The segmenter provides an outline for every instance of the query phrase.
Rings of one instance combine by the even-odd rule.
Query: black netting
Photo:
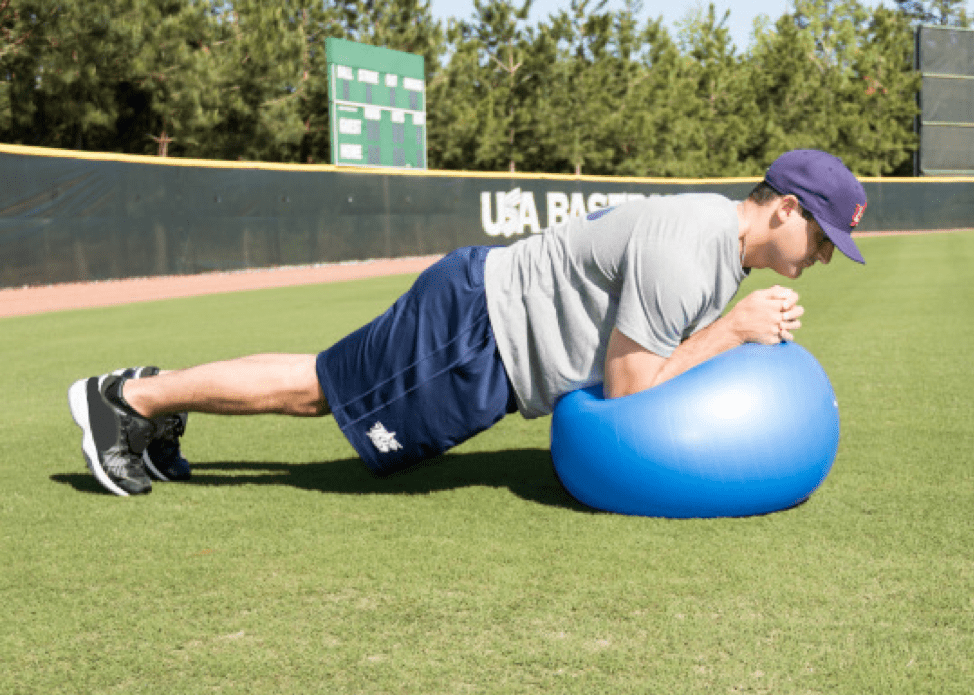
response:
[[[974,169],[974,127],[938,126],[926,125],[921,132],[922,173],[930,175],[956,173],[970,174]]]
[[[974,31],[944,27],[925,26],[920,28],[919,52],[920,60],[920,69],[921,73],[974,76]]]
[[[121,157],[109,160],[37,155],[7,152],[0,145],[0,287],[255,268],[442,253],[469,244],[506,244],[580,215],[639,196],[697,191],[718,192],[736,200],[745,198],[757,180],[684,182],[616,179],[550,179],[496,175],[363,173],[325,168],[259,169],[231,163],[209,166]],[[869,204],[858,231],[974,228],[974,179],[921,179],[873,179],[864,181]],[[974,128],[926,128],[923,132],[923,147],[929,158],[929,173],[956,172],[974,160]]]
[[[924,122],[957,123],[974,123],[974,79],[941,78],[937,77],[925,77],[923,81],[922,96],[922,118]]]
[[[924,174],[968,174],[974,170],[974,31],[945,27],[920,27],[918,37],[919,64],[922,77],[921,96],[920,171]]]

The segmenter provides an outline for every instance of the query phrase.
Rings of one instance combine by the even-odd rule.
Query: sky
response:
[[[713,0],[719,17],[723,11],[730,9],[728,24],[734,43],[742,49],[749,45],[753,19],[760,14],[765,14],[775,20],[788,11],[790,4],[788,0]],[[707,7],[710,2],[697,2],[693,0],[643,0],[643,7],[639,20],[662,17],[668,29],[675,33],[675,24],[697,6]],[[431,0],[430,4],[434,17],[444,19],[451,16],[460,19],[470,18],[473,14],[473,0]],[[534,0],[531,12],[533,21],[543,19],[562,8],[569,8],[569,0]],[[609,11],[624,8],[624,0],[609,0],[606,7]]]
[[[725,10],[730,10],[728,26],[733,41],[741,51],[750,46],[753,19],[762,14],[769,16],[773,22],[790,10],[791,4],[788,0],[712,0],[719,18]],[[689,12],[698,6],[705,8],[709,5],[709,1],[685,0],[643,0],[643,8],[639,18],[642,23],[648,19],[662,17],[671,34],[676,34],[676,23],[686,17]],[[434,17],[444,19],[451,16],[461,19],[469,19],[473,14],[473,0],[431,0],[431,7]],[[569,0],[534,0],[531,20],[536,21],[545,18],[552,13],[570,6]],[[624,6],[623,0],[609,0],[605,9],[618,10]],[[877,7],[880,0],[867,0],[866,4]],[[887,0],[887,6],[894,6],[892,0]]]

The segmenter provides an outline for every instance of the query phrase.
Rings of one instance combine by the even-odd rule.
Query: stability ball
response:
[[[839,445],[839,415],[835,394],[824,370],[808,351],[791,341],[771,346],[747,344],[731,349],[656,387],[622,398],[604,400],[601,385],[570,392],[557,402],[551,422],[551,454],[559,478],[572,496],[590,507],[623,514],[677,518],[740,516],[763,514],[793,507],[808,498],[829,473]]]

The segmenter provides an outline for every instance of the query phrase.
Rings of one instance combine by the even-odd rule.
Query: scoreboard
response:
[[[332,38],[326,39],[326,62],[329,80],[329,109],[331,136],[332,164],[426,170],[426,88],[423,56]]]

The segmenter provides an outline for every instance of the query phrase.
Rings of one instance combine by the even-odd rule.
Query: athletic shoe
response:
[[[191,479],[191,467],[187,460],[181,455],[179,439],[184,433],[188,418],[188,413],[182,412],[153,419],[158,428],[156,436],[151,440],[142,456],[148,472],[153,479],[161,481],[185,481]],[[160,370],[153,366],[119,370],[114,373],[123,375],[129,378],[140,378],[158,375]]]
[[[143,460],[150,475],[159,481],[185,481],[191,479],[191,468],[189,463],[181,454],[179,443],[179,439],[184,433],[189,413],[182,412],[162,418],[160,432],[148,445],[143,455]]]
[[[82,451],[88,466],[100,484],[114,494],[122,496],[151,492],[151,482],[142,459],[142,454],[157,431],[157,425],[128,407],[121,398],[121,388],[126,378],[118,374],[108,374],[77,381],[68,390],[69,406],[74,420],[83,432]]]

